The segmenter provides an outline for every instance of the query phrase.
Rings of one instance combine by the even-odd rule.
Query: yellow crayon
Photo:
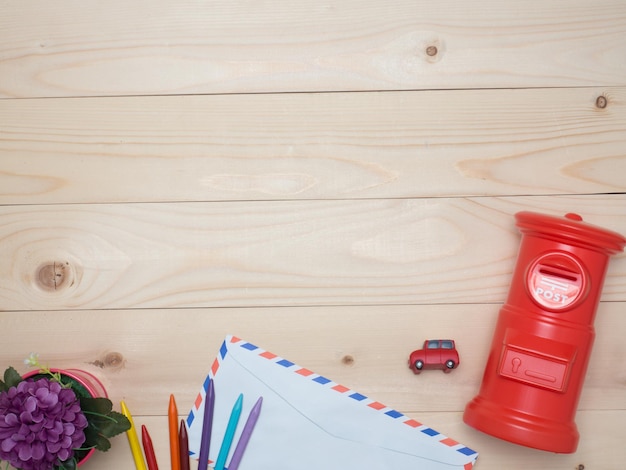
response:
[[[131,425],[130,429],[126,432],[132,455],[134,459],[135,465],[137,470],[147,470],[147,469],[143,455],[139,442],[138,436],[136,431],[132,417],[124,401],[121,401],[121,410],[122,414],[126,416],[129,421]]]

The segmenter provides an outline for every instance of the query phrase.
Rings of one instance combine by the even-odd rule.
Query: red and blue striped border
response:
[[[223,342],[203,386],[205,394],[208,389],[209,380],[216,375],[222,362],[226,358],[228,351],[228,342],[255,353],[264,358],[301,376],[309,379],[313,382],[342,394],[376,411],[383,413],[391,419],[399,420],[404,424],[434,439],[441,444],[449,447],[467,456],[477,456],[477,452],[444,435],[412,418],[408,417],[402,413],[368,397],[339,384],[333,382],[329,379],[317,374],[310,370],[299,366],[289,360],[282,358],[251,343],[244,341],[232,335]],[[187,418],[187,426],[191,425],[202,403],[203,394],[199,393],[194,403],[194,407]],[[464,470],[471,470],[474,464],[470,462],[464,466]]]

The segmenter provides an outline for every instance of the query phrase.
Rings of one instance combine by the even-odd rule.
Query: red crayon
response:
[[[145,425],[142,425],[142,442],[146,459],[148,470],[158,470],[157,462],[151,438]]]

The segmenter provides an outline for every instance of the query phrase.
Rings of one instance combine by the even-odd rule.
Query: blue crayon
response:
[[[240,394],[233,407],[227,426],[222,443],[214,469],[215,470],[224,470],[228,454],[234,438],[234,436],[242,410],[243,398],[243,394]]]

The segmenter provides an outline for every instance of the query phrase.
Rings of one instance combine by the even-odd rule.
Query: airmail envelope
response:
[[[231,449],[232,453],[250,411],[257,399],[262,396],[263,403],[259,418],[241,462],[241,469],[306,470],[357,470],[368,469],[377,470],[422,469],[432,470],[471,469],[478,456],[477,452],[381,403],[241,339],[229,335],[225,340],[188,417],[190,454],[197,458],[199,453],[206,392],[210,378],[214,380],[215,404],[209,456],[211,463],[216,461],[232,407],[241,392],[244,396],[243,409]]]

